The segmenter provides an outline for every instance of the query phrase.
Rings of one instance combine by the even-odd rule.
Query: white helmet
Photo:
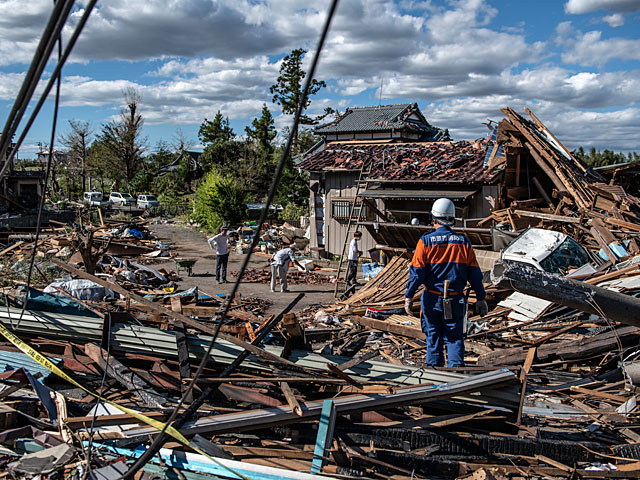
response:
[[[413,218],[411,221],[411,225],[419,225],[420,223],[418,218]]]
[[[452,201],[446,198],[440,198],[434,202],[431,211],[432,216],[436,222],[442,225],[453,225],[455,222],[455,207]]]

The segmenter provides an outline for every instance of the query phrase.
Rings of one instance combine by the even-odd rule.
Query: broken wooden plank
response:
[[[95,362],[111,377],[127,388],[130,392],[142,399],[146,406],[152,408],[161,408],[167,403],[167,399],[153,390],[148,384],[135,374],[127,367],[111,356],[104,350],[95,344],[87,343],[84,347],[85,353]]]
[[[288,403],[292,410],[296,415],[301,416],[302,414],[302,410],[300,405],[287,382],[283,381],[279,383],[282,391]]]
[[[425,335],[420,328],[411,326],[393,324],[380,320],[355,315],[351,317],[351,321],[355,324],[369,328],[378,330],[420,340],[425,340]]]

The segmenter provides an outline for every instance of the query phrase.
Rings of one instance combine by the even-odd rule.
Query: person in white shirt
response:
[[[295,258],[294,245],[292,244],[275,253],[271,262],[271,284],[270,282],[271,292],[275,292],[276,282],[276,277],[280,278],[281,292],[287,292],[287,273],[289,268],[290,262],[302,268],[302,266]]]
[[[213,250],[215,245],[216,255],[216,281],[218,284],[223,283],[228,283],[226,278],[229,253],[228,242],[229,238],[227,226],[222,226],[219,234],[208,239],[208,243]]]
[[[358,260],[362,253],[359,249],[359,245],[358,243],[362,236],[362,234],[360,231],[356,231],[352,240],[349,247],[347,275],[345,280],[348,285],[352,285],[356,283]]]

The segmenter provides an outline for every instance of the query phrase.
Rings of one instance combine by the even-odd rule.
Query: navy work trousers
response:
[[[464,295],[456,295],[451,297],[453,318],[447,321],[444,320],[442,301],[443,297],[425,290],[422,295],[421,300],[422,313],[421,320],[422,331],[426,334],[427,352],[425,363],[428,366],[444,366],[444,343],[447,347],[447,367],[464,366],[464,317],[466,313],[466,307]]]
[[[220,281],[220,277],[222,277],[222,281],[226,281],[227,267],[228,260],[229,256],[229,253],[221,255],[217,255],[216,260],[216,281]]]

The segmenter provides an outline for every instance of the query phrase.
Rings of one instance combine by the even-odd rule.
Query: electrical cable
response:
[[[73,33],[68,42],[63,54],[44,89],[42,94],[38,102],[35,106],[28,121],[23,129],[22,134],[16,142],[16,145],[10,154],[7,161],[11,162],[15,154],[20,148],[25,138],[34,122],[54,84],[56,79],[69,56],[93,9],[98,0],[90,0],[86,7],[84,12]],[[0,179],[3,173],[0,170]]]
[[[62,13],[63,3],[61,2],[55,4],[48,22],[44,30],[31,62],[29,69],[26,74],[11,111],[8,116],[0,138],[0,159],[6,154],[6,149],[9,144],[9,132],[14,123],[25,97],[34,78],[39,78],[36,74],[44,56],[48,57],[45,53],[51,40],[51,36]]]
[[[254,250],[257,246],[261,230],[265,222],[282,176],[285,164],[291,151],[294,135],[290,133],[283,152],[278,164],[269,193],[260,217],[258,229],[253,236],[251,246],[245,258],[231,293],[228,296],[222,313],[206,352],[203,356],[197,370],[180,400],[173,410],[163,429],[154,439],[151,445],[135,462],[121,478],[125,480],[131,479],[156,453],[162,446],[167,439],[166,430],[176,419],[179,411],[188,395],[192,392],[197,381],[203,372],[220,330],[226,318],[231,306],[231,301],[235,296]],[[304,110],[310,87],[331,22],[338,4],[338,0],[333,0],[329,10],[311,66],[306,79],[293,122],[291,132],[296,132],[299,126],[301,116]],[[185,413],[172,426],[178,430],[189,418],[188,413],[194,412],[206,399],[206,395],[200,395],[198,399],[192,403]]]
[[[34,243],[28,271],[26,286],[26,292],[18,322],[19,324],[26,310],[29,298],[31,281],[33,269],[37,252],[37,247],[42,225],[42,218],[51,169],[58,115],[61,83],[61,73],[57,77],[56,91],[52,124],[49,154],[47,158],[47,164],[42,194],[40,199]],[[61,34],[58,38],[58,55],[60,60],[62,54],[62,41]]]
[[[74,4],[74,0],[65,0],[56,2],[49,22],[46,27],[20,91],[15,101],[0,138],[0,158],[6,158],[8,148],[26,110],[43,72],[57,40],[60,35]],[[7,160],[0,171],[0,179],[5,174],[12,162]],[[12,149],[9,159],[13,159],[16,149]]]

